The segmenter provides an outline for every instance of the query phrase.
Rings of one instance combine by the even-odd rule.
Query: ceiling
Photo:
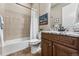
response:
[[[52,8],[59,4],[60,3],[51,3],[51,6]]]
[[[51,8],[52,8],[58,5],[61,5],[62,7],[68,5],[70,3],[51,3]]]

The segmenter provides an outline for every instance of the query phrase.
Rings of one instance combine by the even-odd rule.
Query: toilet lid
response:
[[[30,42],[41,42],[41,40],[37,39],[31,39]]]
[[[35,45],[41,42],[41,40],[37,39],[32,39],[31,41],[30,39],[30,44],[33,45]]]

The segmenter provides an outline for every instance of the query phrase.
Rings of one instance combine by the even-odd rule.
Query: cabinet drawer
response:
[[[42,33],[42,39],[47,39],[48,40],[55,41],[59,40],[59,35],[46,33]]]
[[[55,41],[59,41],[59,35],[55,34],[52,34],[52,40]]]
[[[52,38],[51,34],[47,33],[42,33],[42,39],[47,39],[48,40],[52,39]]]
[[[65,36],[61,35],[63,36],[60,36],[59,41],[63,43],[66,43],[67,45],[71,45],[75,47],[76,47],[77,42],[77,38],[75,37]]]

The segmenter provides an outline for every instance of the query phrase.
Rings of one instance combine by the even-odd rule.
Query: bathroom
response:
[[[75,16],[79,16],[77,12],[79,12],[79,7],[78,3],[0,3],[0,24],[1,22],[0,26],[1,30],[0,28],[0,56],[42,56],[43,51],[42,53],[41,51],[42,49],[41,45],[42,46],[41,42],[42,42],[41,33],[43,32],[46,33],[57,33],[61,34],[63,33],[59,33],[61,32],[65,33],[66,35],[70,35],[74,34],[75,36],[79,35],[79,34],[75,34],[71,32],[75,31],[78,32],[79,30],[78,25],[79,25],[78,21],[79,21],[77,17]],[[72,11],[70,10],[71,8],[69,7],[72,7]],[[68,32],[66,33],[66,31],[70,31]],[[54,32],[55,30],[56,32]],[[57,32],[58,30],[59,32]]]
[[[37,43],[39,43],[38,41],[41,41],[39,40],[29,40],[32,39],[36,39],[37,33],[39,36],[38,32],[39,34],[38,23],[39,25],[38,20],[38,18],[39,14],[37,9],[35,9],[37,4],[33,5],[32,3],[0,3],[0,19],[1,25],[0,34],[1,32],[0,37],[0,55],[4,56],[6,55],[10,56],[11,55],[19,55],[17,56],[24,55],[22,56],[28,55],[32,55],[31,51],[32,49],[30,45],[31,43],[32,45],[32,41],[36,41]],[[36,16],[33,16],[34,15]],[[36,20],[33,20],[34,19]],[[32,20],[34,21],[31,21]],[[36,25],[38,26],[35,26]],[[32,29],[34,30],[31,30]],[[40,51],[40,48],[39,49]]]

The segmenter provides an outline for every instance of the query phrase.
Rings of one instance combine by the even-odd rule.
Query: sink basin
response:
[[[66,34],[68,35],[72,35],[79,36],[79,32],[68,32]]]
[[[79,32],[75,32],[73,33],[79,34]]]

